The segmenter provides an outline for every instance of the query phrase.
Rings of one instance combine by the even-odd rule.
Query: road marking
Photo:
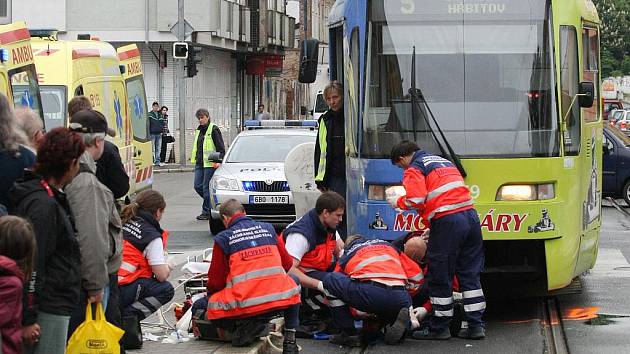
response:
[[[600,248],[596,263],[590,273],[592,275],[603,277],[630,278],[630,265],[625,257],[619,249]]]

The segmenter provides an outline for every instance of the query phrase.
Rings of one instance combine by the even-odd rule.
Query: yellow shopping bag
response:
[[[101,303],[96,304],[95,320],[92,316],[92,307],[89,302],[86,309],[86,316],[85,320],[74,332],[68,342],[66,354],[119,354],[120,350],[119,339],[125,334],[123,330],[107,322],[104,317],[103,308]]]

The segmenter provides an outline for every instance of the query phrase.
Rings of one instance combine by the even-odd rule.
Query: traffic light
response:
[[[190,47],[188,51],[188,52],[186,68],[187,68],[187,76],[190,78],[194,77],[198,72],[197,65],[199,63],[203,60],[195,58],[202,50],[202,48],[191,46]]]
[[[176,59],[187,59],[189,50],[188,47],[188,43],[184,42],[176,42],[174,43],[173,44],[173,58]]]

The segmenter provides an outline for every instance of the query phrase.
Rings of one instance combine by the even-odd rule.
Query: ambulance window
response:
[[[57,127],[61,127],[65,126],[66,109],[67,107],[66,90],[65,86],[41,86],[40,89],[41,90],[42,106],[44,113],[45,124],[48,131],[49,130]]]
[[[130,113],[134,136],[135,139],[139,141],[148,141],[148,128],[147,111],[148,113],[144,84],[142,76],[137,76],[126,81],[127,89],[128,105]]]
[[[37,112],[42,116],[42,111],[40,101],[40,92],[35,73],[35,68],[33,64],[25,66],[9,71],[9,77],[10,77],[14,103],[16,107],[22,106],[31,108]]]

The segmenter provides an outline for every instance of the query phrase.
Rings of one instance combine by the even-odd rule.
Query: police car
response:
[[[308,142],[315,142],[317,131],[317,121],[302,121],[264,120],[262,121],[245,121],[245,130],[238,134],[227,151],[220,166],[215,172],[210,183],[211,207],[210,229],[213,235],[224,229],[219,214],[219,207],[222,202],[231,199],[236,199],[242,203],[247,214],[255,220],[269,222],[275,224],[287,224],[295,220],[295,208],[292,195],[284,173],[284,162],[287,155],[295,146]]]

